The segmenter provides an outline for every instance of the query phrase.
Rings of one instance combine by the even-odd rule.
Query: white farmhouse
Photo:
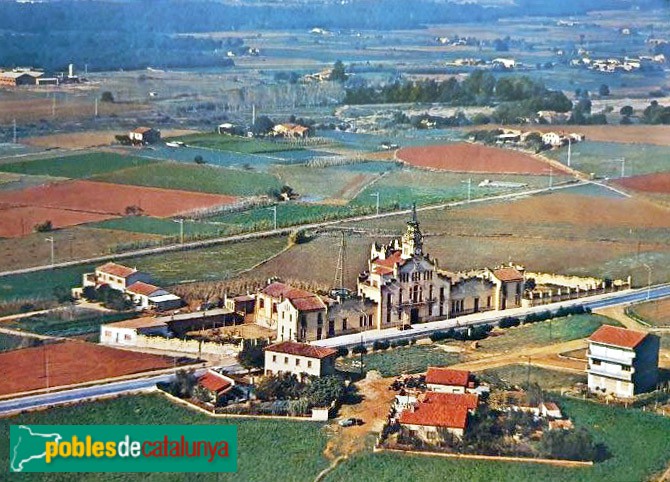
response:
[[[306,375],[310,375],[319,377],[333,374],[335,371],[335,360],[338,352],[335,349],[288,341],[285,341],[268,346],[264,349],[265,353],[265,358],[264,371],[265,375],[273,375],[281,373],[291,373],[296,375],[300,378]]]

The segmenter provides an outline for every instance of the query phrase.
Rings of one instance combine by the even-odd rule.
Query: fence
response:
[[[218,343],[194,340],[187,340],[176,338],[167,338],[155,336],[148,336],[138,334],[136,340],[135,346],[142,348],[147,348],[166,351],[177,352],[181,352],[195,355],[208,354],[206,355],[228,356],[235,357],[240,351],[242,345],[230,344],[222,344]]]

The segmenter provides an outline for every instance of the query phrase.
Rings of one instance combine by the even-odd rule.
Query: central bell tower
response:
[[[411,219],[407,223],[407,229],[405,233],[402,237],[402,252],[401,257],[404,259],[409,259],[415,256],[423,256],[423,235],[421,232],[416,211],[416,205],[413,203]]]

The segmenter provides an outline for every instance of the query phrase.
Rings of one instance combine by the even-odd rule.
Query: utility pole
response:
[[[376,214],[379,215],[380,211],[380,194],[381,193],[377,192],[369,195],[372,197],[376,197]]]
[[[344,281],[343,283],[344,275],[346,252],[346,239],[344,229],[341,232],[341,241],[336,270],[333,288],[339,289],[341,294],[344,287]]]
[[[55,258],[54,254],[54,238],[52,237],[48,237],[44,239],[51,244],[50,249],[51,247],[50,251],[51,255],[50,254],[51,261],[51,265],[55,264],[54,263]]]
[[[95,101],[95,117],[98,117],[98,99],[96,96]]]
[[[570,167],[571,167],[571,140],[570,136],[567,137],[568,141],[568,149],[567,166]]]
[[[55,117],[56,115],[56,101],[55,92],[54,95],[52,98],[52,117]]]
[[[277,206],[275,205],[268,209],[273,211],[273,222],[274,230],[277,230]]]
[[[468,178],[467,181],[461,181],[461,183],[467,184],[467,200],[469,204],[471,201],[471,192],[472,178]]]
[[[649,265],[643,262],[643,266],[647,269],[648,273],[648,283],[647,289],[646,300],[648,301],[650,300],[651,282],[652,267]]]
[[[531,357],[529,354],[527,357],[528,361],[527,368],[527,380],[526,389],[529,390],[530,386],[530,381],[531,361]]]
[[[621,166],[621,176],[619,177],[624,178],[625,176],[625,158],[622,158],[621,161],[622,165]]]
[[[17,123],[15,118],[13,121],[13,143],[16,144],[17,144]]]
[[[184,242],[184,219],[182,218],[180,218],[173,221],[180,224],[180,244],[183,244]]]

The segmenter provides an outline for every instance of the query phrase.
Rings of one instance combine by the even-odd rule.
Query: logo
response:
[[[10,430],[10,471],[15,472],[235,472],[237,468],[237,427],[229,425],[129,425],[11,425]]]

